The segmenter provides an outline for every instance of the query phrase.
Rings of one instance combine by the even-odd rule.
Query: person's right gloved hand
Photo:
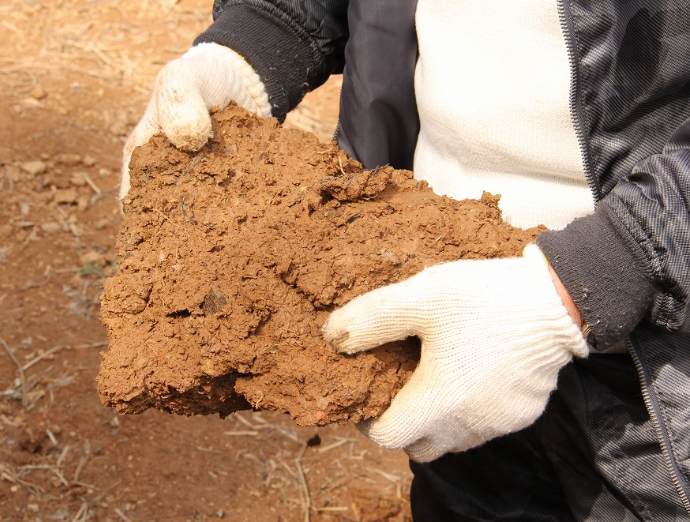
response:
[[[121,183],[119,195],[121,201],[127,194],[130,187],[129,162],[133,151],[136,147],[147,143],[152,136],[162,131],[175,146],[183,150],[195,151],[201,148],[211,136],[211,122],[208,109],[215,106],[223,109],[233,100],[240,106],[261,116],[271,116],[271,108],[265,88],[258,75],[242,57],[230,49],[215,43],[202,43],[190,49],[186,54],[164,66],[157,76],[151,98],[144,115],[129,137],[124,147]]]

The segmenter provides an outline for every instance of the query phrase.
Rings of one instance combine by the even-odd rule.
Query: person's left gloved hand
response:
[[[403,448],[414,461],[431,461],[446,453],[468,450],[496,437],[527,427],[539,417],[556,385],[558,372],[574,356],[587,357],[588,348],[579,328],[570,316],[556,290],[545,259],[536,245],[526,247],[522,257],[492,260],[461,260],[431,267],[403,282],[378,289],[358,297],[330,315],[323,328],[324,337],[341,352],[351,354],[410,336],[418,336],[422,342],[420,363],[407,384],[401,390],[381,417],[363,422],[359,428],[376,443],[391,449]]]

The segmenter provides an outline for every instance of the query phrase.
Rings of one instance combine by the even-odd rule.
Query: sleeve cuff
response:
[[[577,219],[561,231],[547,231],[538,236],[537,243],[565,286],[596,339],[598,349],[606,349],[628,336],[648,313],[653,301],[655,287],[646,258],[642,250],[620,223],[606,203],[601,202],[593,215]]]
[[[232,5],[223,10],[211,26],[194,40],[194,45],[210,42],[217,43],[230,48],[244,58],[259,76],[267,91],[273,114],[281,123],[285,118],[286,114],[298,104],[306,93],[326,80],[329,72],[324,62],[306,40],[278,17],[270,13],[250,5]]]

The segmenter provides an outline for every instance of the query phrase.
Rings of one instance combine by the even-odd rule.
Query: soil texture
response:
[[[380,415],[417,365],[419,347],[415,339],[390,344],[356,356],[338,355],[321,337],[321,327],[330,312],[363,292],[408,278],[426,266],[459,259],[482,259],[518,254],[541,230],[520,230],[502,222],[497,196],[485,194],[481,200],[457,201],[436,195],[409,172],[388,167],[367,171],[332,143],[326,145],[310,132],[283,128],[273,119],[260,119],[235,106],[213,114],[214,138],[197,154],[178,151],[161,135],[135,151],[131,163],[132,187],[123,204],[124,217],[117,241],[118,271],[106,282],[101,299],[102,320],[108,332],[111,347],[104,353],[97,384],[102,401],[124,413],[141,413],[150,407],[178,414],[229,414],[242,409],[271,410],[288,413],[298,424],[308,426],[357,421]]]

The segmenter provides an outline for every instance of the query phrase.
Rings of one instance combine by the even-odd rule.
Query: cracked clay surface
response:
[[[102,319],[111,342],[103,357],[97,383],[102,401],[125,413],[139,413],[151,407],[177,414],[227,414],[244,409],[287,411],[301,425],[355,422],[381,414],[417,365],[419,346],[415,340],[400,341],[356,356],[339,355],[323,340],[320,329],[329,312],[368,290],[403,280],[432,264],[464,258],[478,259],[518,255],[541,229],[520,230],[502,222],[496,196],[485,194],[481,200],[457,201],[435,195],[424,183],[414,180],[411,173],[387,167],[366,172],[333,143],[325,144],[309,133],[281,128],[275,119],[260,119],[234,106],[213,114],[214,138],[196,154],[179,151],[160,135],[135,151],[131,162],[132,188],[123,205],[124,217],[117,244],[120,268],[106,283],[102,298]]]

